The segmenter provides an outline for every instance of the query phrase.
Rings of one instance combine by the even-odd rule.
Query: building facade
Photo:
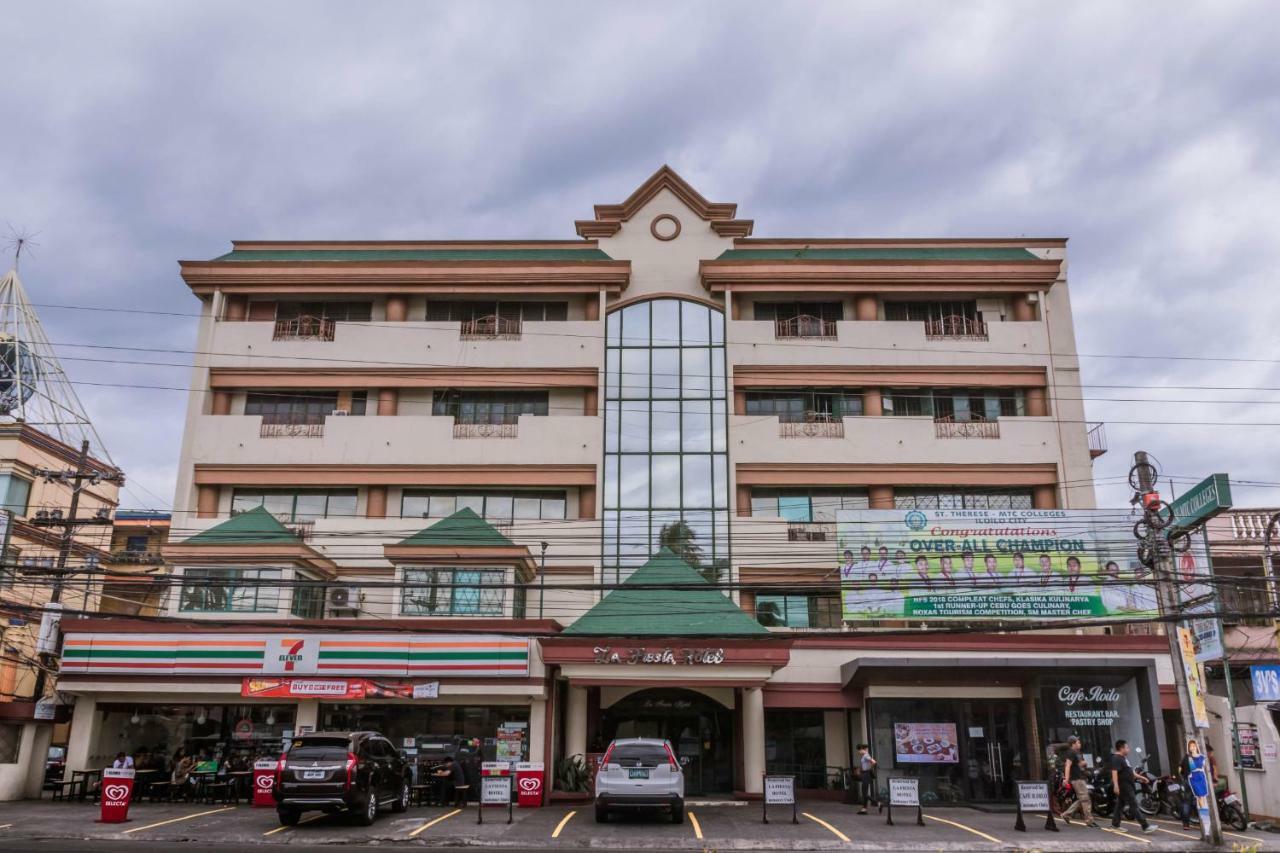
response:
[[[93,763],[120,748],[268,751],[301,726],[386,726],[411,749],[452,739],[493,755],[519,755],[558,768],[623,733],[670,736],[698,792],[756,794],[765,770],[796,772],[807,789],[839,788],[857,742],[866,740],[889,768],[897,723],[953,725],[963,759],[946,768],[895,767],[923,778],[930,796],[961,801],[1008,800],[1015,778],[1040,777],[1053,746],[1084,718],[1067,707],[1078,690],[1097,701],[1096,750],[1121,729],[1163,761],[1172,678],[1163,638],[1101,629],[931,636],[900,620],[854,629],[842,620],[832,529],[838,511],[864,509],[1078,510],[1094,507],[1091,459],[1106,448],[1084,419],[1063,239],[759,239],[731,203],[710,202],[665,166],[620,204],[599,204],[571,241],[411,242],[241,242],[213,261],[182,262],[182,278],[203,306],[196,348],[211,355],[194,371],[166,562],[170,569],[165,628],[127,620],[78,624],[68,639],[62,690],[77,697],[70,765]],[[134,666],[111,650],[137,649],[153,666]]]

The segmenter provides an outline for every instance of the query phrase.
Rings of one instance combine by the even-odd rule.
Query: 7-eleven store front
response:
[[[284,740],[306,731],[368,729],[384,733],[412,757],[433,758],[454,752],[487,760],[544,760],[547,683],[530,635],[547,628],[542,622],[468,620],[474,624],[433,620],[380,623],[377,630],[340,631],[322,623],[239,626],[182,626],[104,619],[67,622],[58,690],[64,699],[74,699],[67,771],[107,767],[118,752],[126,752],[142,765],[168,771],[177,749],[227,769],[240,769],[259,757],[278,757]]]

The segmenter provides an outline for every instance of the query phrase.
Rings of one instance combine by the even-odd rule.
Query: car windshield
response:
[[[345,761],[349,750],[348,742],[344,739],[301,739],[294,741],[292,747],[288,753],[288,759],[292,761]]]
[[[668,762],[667,752],[663,746],[654,744],[617,744],[610,756],[610,762],[618,764],[623,767],[655,767]]]

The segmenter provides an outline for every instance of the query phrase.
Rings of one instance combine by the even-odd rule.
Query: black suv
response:
[[[331,812],[349,810],[360,825],[371,825],[380,808],[389,806],[393,812],[404,812],[409,805],[411,773],[405,759],[388,739],[374,732],[324,732],[310,733],[293,738],[279,762],[273,792],[281,825],[296,826],[303,811],[320,810]]]

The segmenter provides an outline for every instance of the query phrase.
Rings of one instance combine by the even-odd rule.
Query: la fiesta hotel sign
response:
[[[684,648],[674,649],[670,647],[653,648],[647,647],[633,647],[617,648],[605,646],[596,646],[593,650],[593,659],[595,664],[639,665],[646,664],[684,666],[719,665],[725,662],[725,653],[723,648]]]

